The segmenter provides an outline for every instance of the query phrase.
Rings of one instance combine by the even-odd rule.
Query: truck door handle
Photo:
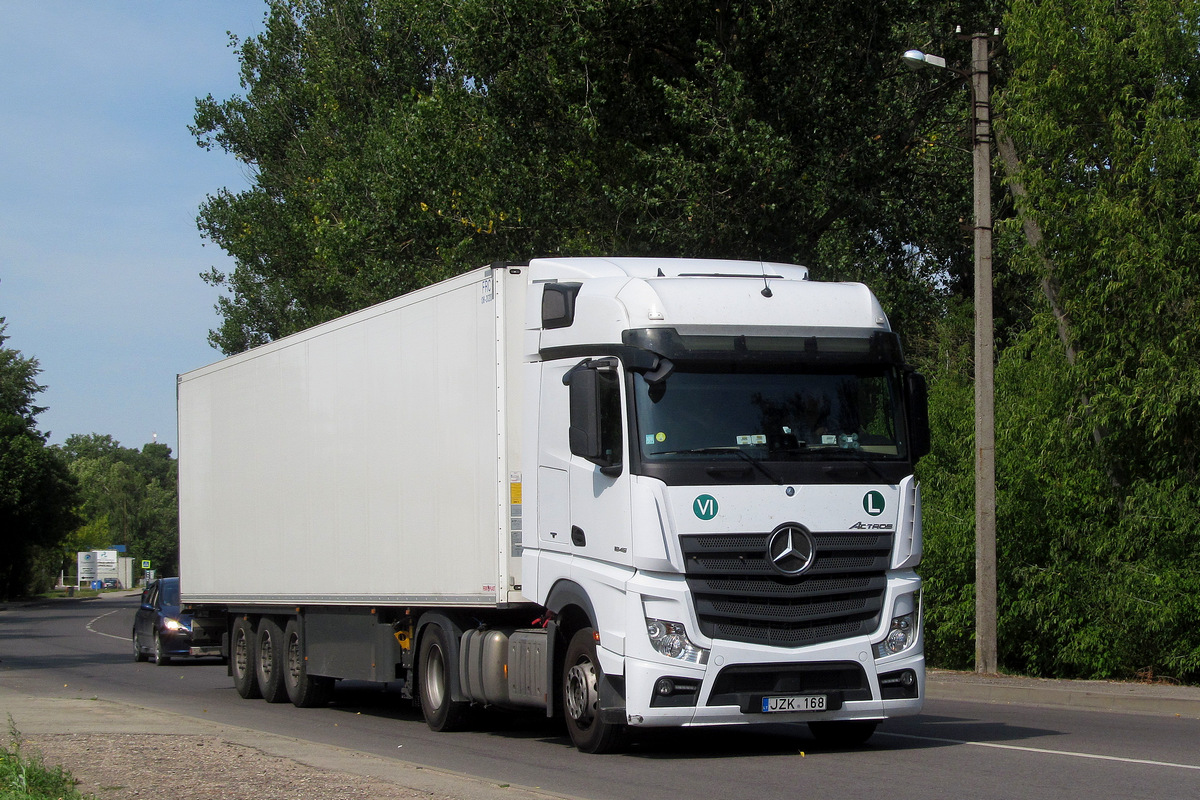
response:
[[[573,525],[571,531],[571,540],[573,545],[581,547],[586,546],[586,537],[583,530],[577,526]]]

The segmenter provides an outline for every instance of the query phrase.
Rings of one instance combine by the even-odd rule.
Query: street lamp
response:
[[[972,65],[969,73],[948,66],[944,58],[912,49],[901,55],[904,63],[914,69],[930,67],[949,70],[971,78],[973,118],[972,142],[973,146],[975,309],[975,470],[976,552],[976,672],[991,674],[998,671],[997,624],[997,575],[995,509],[994,341],[992,293],[991,141],[988,34],[976,33],[968,36],[972,44]]]

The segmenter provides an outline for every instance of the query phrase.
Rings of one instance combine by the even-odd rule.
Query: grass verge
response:
[[[8,718],[9,741],[0,745],[0,800],[88,800],[77,791],[75,779],[61,767],[46,767],[37,755],[27,756],[21,752],[20,735],[10,714]]]

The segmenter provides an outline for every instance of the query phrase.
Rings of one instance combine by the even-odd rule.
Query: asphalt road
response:
[[[921,717],[885,722],[866,748],[846,751],[821,749],[802,726],[649,732],[636,738],[627,754],[593,757],[575,752],[561,729],[539,718],[495,715],[483,731],[434,734],[396,690],[361,684],[342,684],[329,708],[303,709],[240,699],[218,662],[134,663],[129,637],[136,597],[109,595],[95,601],[58,601],[38,606],[12,606],[0,613],[0,686],[30,695],[111,700],[353,750],[504,783],[535,787],[551,794],[596,800],[834,797],[921,798],[1200,798],[1200,720],[1183,717],[929,699]]]

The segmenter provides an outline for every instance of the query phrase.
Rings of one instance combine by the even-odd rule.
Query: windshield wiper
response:
[[[730,446],[726,447],[709,447],[662,451],[656,452],[651,455],[685,455],[689,454],[704,455],[715,455],[734,454],[750,464],[777,485],[783,485],[784,481],[765,467],[761,462],[750,455],[737,446]]]

